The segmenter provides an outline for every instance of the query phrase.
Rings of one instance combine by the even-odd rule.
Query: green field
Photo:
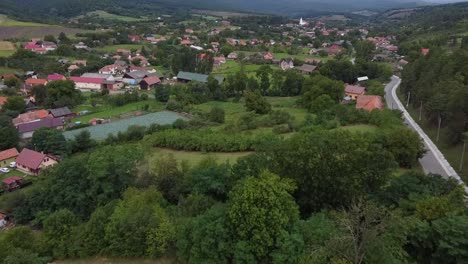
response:
[[[371,125],[366,125],[362,124],[360,125],[353,125],[340,127],[339,129],[348,131],[353,132],[360,132],[365,133],[370,132],[374,132],[379,129],[378,128],[378,127]]]
[[[190,151],[179,151],[170,149],[160,148],[154,148],[153,156],[164,155],[173,155],[176,160],[180,161],[186,161],[190,165],[195,165],[204,159],[208,157],[212,157],[216,158],[219,163],[229,162],[230,164],[234,164],[237,160],[237,159],[248,155],[253,152],[243,152],[225,153],[221,152],[211,153],[196,152]]]
[[[81,105],[73,109],[73,112],[77,112],[85,110],[91,111],[91,113],[86,115],[77,117],[71,121],[74,122],[88,123],[90,119],[95,118],[106,118],[117,119],[124,114],[133,112],[142,111],[143,108],[147,103],[149,106],[148,112],[153,112],[160,111],[164,109],[164,105],[156,100],[146,100],[132,103],[122,106],[118,107],[114,107],[106,104],[107,105],[98,106],[94,108],[90,105]]]
[[[108,52],[115,52],[119,49],[124,49],[128,50],[137,49],[137,50],[141,49],[143,45],[141,44],[123,44],[119,45],[112,45],[106,46],[99,48],[96,49],[98,50]]]
[[[43,24],[32,22],[28,22],[18,21],[11,19],[4,15],[0,15],[0,27],[49,27],[52,25]]]
[[[226,63],[223,64],[218,67],[214,67],[213,70],[213,74],[224,76],[238,72],[241,70],[241,65],[239,62],[231,60],[227,60]],[[247,74],[248,75],[257,73],[255,72],[263,65],[249,64],[245,64],[244,66],[244,70]],[[279,69],[276,65],[272,65],[272,67]]]
[[[126,22],[135,22],[139,21],[146,20],[146,18],[140,18],[124,16],[108,13],[108,12],[100,10],[95,10],[97,11],[93,11],[86,14],[89,16],[96,16],[103,19],[110,20],[116,20]]]
[[[0,67],[0,75],[5,74],[13,73],[17,72],[21,72],[21,70],[9,68],[4,67]]]

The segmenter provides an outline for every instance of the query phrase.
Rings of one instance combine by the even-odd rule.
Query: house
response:
[[[23,180],[23,178],[18,176],[12,176],[2,180],[2,185],[4,190],[9,191],[11,191],[20,188]]]
[[[384,107],[381,96],[367,95],[361,95],[357,97],[356,105],[356,109],[362,109],[370,112],[374,110],[380,110],[384,109]]]
[[[177,76],[177,80],[180,82],[185,82],[196,81],[204,83],[208,83],[207,82],[209,76],[207,75],[195,73],[187,72],[180,71]],[[220,84],[224,81],[224,77],[214,77]]]
[[[191,46],[192,44],[193,43],[189,40],[182,40],[180,44],[183,45],[187,46]]]
[[[125,68],[119,65],[115,64],[110,64],[112,65],[107,65],[102,68],[99,70],[99,74],[104,74],[119,75],[123,74],[125,72]]]
[[[124,83],[120,81],[116,81],[118,80],[113,76],[110,74],[89,73],[88,73],[85,73],[80,77],[89,78],[103,79],[102,88],[105,89],[112,90],[122,88],[124,85]]]
[[[14,78],[14,79],[18,79],[18,77],[14,74],[5,74],[0,76],[0,80],[4,80]]]
[[[0,110],[2,106],[4,103],[7,103],[5,102],[9,99],[6,97],[0,96]]]
[[[66,80],[66,77],[64,75],[56,73],[52,73],[54,74],[49,74],[47,78],[47,79],[49,82],[52,81],[62,80]]]
[[[285,58],[281,59],[279,63],[280,63],[280,68],[283,70],[291,69],[294,68],[294,62],[292,58]]]
[[[63,129],[64,122],[62,118],[58,118],[48,117],[46,118],[30,122],[17,125],[16,127],[22,139],[25,139],[32,138],[34,131],[40,128],[45,127],[59,129]]]
[[[236,52],[232,52],[228,54],[227,58],[230,59],[237,59],[238,58],[238,54]]]
[[[303,64],[302,66],[297,69],[303,74],[310,74],[316,70],[317,66],[312,65],[308,64]]]
[[[7,226],[9,219],[9,218],[6,214],[0,213],[0,228],[3,228]]]
[[[145,78],[138,84],[140,84],[140,88],[143,89],[147,90],[153,88],[157,85],[161,83],[161,80],[156,76],[150,76]]]
[[[71,65],[67,68],[68,72],[71,72],[80,68],[79,66],[75,65]]]
[[[75,60],[74,63],[76,65],[87,66],[87,60]]]
[[[19,153],[16,148],[12,148],[0,152],[0,167],[4,167],[8,166],[9,163],[15,161],[16,157],[20,154]]]
[[[77,49],[88,49],[88,47],[84,42],[80,42],[76,44],[74,44],[74,47]]]
[[[274,58],[273,54],[272,54],[268,52],[264,54],[263,57],[264,60],[273,60]]]
[[[364,95],[365,91],[366,88],[361,86],[352,85],[346,84],[345,87],[345,95],[351,99],[352,100],[356,100],[358,96]]]
[[[71,112],[71,110],[67,107],[61,107],[63,108],[50,109],[49,112],[50,115],[55,118],[63,118],[64,120],[68,120],[74,117],[75,115],[75,114]]]
[[[143,79],[149,76],[149,73],[146,71],[133,71],[131,72],[125,73],[123,77],[123,82],[132,85],[136,85],[140,83]]]
[[[133,42],[136,42],[141,41],[141,37],[138,35],[128,35],[128,39]]]
[[[35,121],[42,119],[47,118],[49,115],[48,111],[44,110],[35,110],[37,111],[33,111],[21,114],[17,117],[12,120],[14,126],[18,126],[18,125],[30,122]]]
[[[46,85],[48,82],[49,81],[45,79],[29,78],[27,80],[26,78],[25,84],[28,85],[33,86],[31,87],[42,85]]]
[[[214,65],[216,66],[220,66],[222,64],[226,63],[226,58],[223,56],[219,57],[214,57]]]
[[[51,156],[41,153],[25,148],[21,152],[17,158],[16,162],[17,168],[20,171],[30,175],[39,175],[40,171],[46,168],[54,165],[58,163],[57,159]]]
[[[344,49],[340,46],[335,44],[333,45],[327,49],[327,53],[330,55],[336,55],[342,52],[343,50]]]
[[[57,49],[57,44],[53,42],[51,42],[43,41],[41,47],[45,49],[47,51],[53,51]]]
[[[430,52],[430,49],[428,48],[422,48],[421,50],[421,54],[425,56]]]
[[[86,90],[97,91],[103,89],[104,85],[104,79],[102,78],[79,77],[78,77],[70,77],[70,81],[71,79],[75,84],[75,88],[81,90]]]

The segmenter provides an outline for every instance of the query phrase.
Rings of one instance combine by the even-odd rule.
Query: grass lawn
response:
[[[54,261],[54,263],[59,264],[168,264],[177,263],[176,260],[168,258],[149,259],[139,258],[120,258],[108,257],[110,258],[104,257],[96,257],[92,258],[73,259]]]
[[[14,54],[15,52],[15,50],[0,50],[0,57],[8,57]]]
[[[14,176],[18,176],[23,177],[27,175],[15,169],[8,168],[10,169],[10,172],[5,174],[0,172],[0,180],[2,180],[9,177]]]
[[[110,20],[115,20],[127,22],[135,22],[139,21],[146,20],[145,18],[140,18],[124,16],[108,13],[108,12],[100,10],[95,10],[97,11],[94,11],[87,13],[87,15],[92,16],[97,16],[100,18]]]
[[[72,122],[77,122],[88,123],[90,119],[95,118],[114,118],[118,117],[123,114],[129,113],[131,112],[142,111],[143,108],[147,103],[149,106],[148,112],[153,112],[160,111],[164,109],[164,105],[156,100],[146,100],[132,103],[122,106],[118,107],[114,107],[109,105],[98,106],[94,108],[90,105],[81,105],[73,109],[74,112],[80,112],[78,111],[88,110],[92,112],[87,115],[77,117],[72,120]]]
[[[8,41],[0,41],[0,57],[7,57],[12,55],[15,51],[15,47],[13,43]]]
[[[372,125],[361,124],[357,125],[343,126],[337,129],[346,130],[352,132],[360,132],[364,133],[369,132],[374,132],[379,129],[378,128],[378,127]]]
[[[219,163],[230,162],[228,163],[233,164],[240,158],[246,156],[253,152],[235,152],[231,153],[217,152],[207,153],[203,152],[185,151],[179,151],[170,149],[162,148],[153,148],[153,152],[152,155],[173,155],[176,160],[181,161],[187,161],[191,165],[195,165],[204,159],[208,157],[212,157],[216,158]]]
[[[240,71],[241,69],[241,65],[239,62],[232,60],[227,60],[226,63],[225,63],[218,67],[214,67],[213,70],[213,74],[218,75],[227,76],[225,75],[236,73]],[[245,64],[244,67],[244,71],[245,71],[247,75],[253,74],[257,73],[256,72],[262,65],[249,64]],[[275,67],[279,69],[276,65],[272,65],[270,66]]]
[[[128,50],[137,49],[141,49],[143,45],[141,44],[122,44],[120,45],[112,45],[106,46],[99,48],[96,49],[98,50],[108,52],[115,52],[119,49],[124,49]]]
[[[45,26],[49,27],[52,25],[43,24],[32,22],[28,22],[18,21],[11,19],[4,15],[0,15],[0,27],[41,27]]]
[[[21,72],[21,70],[9,68],[4,67],[0,67],[0,74],[6,74],[18,72]]]

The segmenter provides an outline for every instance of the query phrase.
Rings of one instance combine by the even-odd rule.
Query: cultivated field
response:
[[[55,25],[42,24],[38,23],[17,21],[9,18],[3,15],[0,15],[0,40],[12,38],[21,38],[28,39],[38,37],[42,37],[46,35],[58,35],[62,32],[69,34],[75,34],[84,31],[80,29],[67,28]]]
[[[86,14],[87,16],[96,17],[103,19],[110,20],[116,20],[126,22],[134,22],[146,20],[146,18],[140,18],[124,16],[108,13],[108,12],[100,10],[95,10],[97,11],[93,11]],[[80,16],[76,18],[83,18],[83,16]]]
[[[7,57],[11,55],[15,52],[15,46],[13,43],[6,41],[0,41],[0,57]]]

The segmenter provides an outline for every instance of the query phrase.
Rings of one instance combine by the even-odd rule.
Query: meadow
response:
[[[141,44],[122,44],[120,45],[110,45],[98,48],[97,49],[97,50],[107,52],[115,52],[119,49],[123,49],[130,50],[137,49],[135,50],[141,49],[143,45]]]
[[[0,57],[7,57],[13,55],[15,51],[15,47],[13,43],[6,41],[0,41]]]
[[[98,10],[94,11],[87,13],[87,17],[88,16],[96,17],[108,20],[114,20],[126,22],[134,22],[146,20],[146,18],[141,18],[125,16],[118,15],[109,13],[105,11],[101,10]]]

